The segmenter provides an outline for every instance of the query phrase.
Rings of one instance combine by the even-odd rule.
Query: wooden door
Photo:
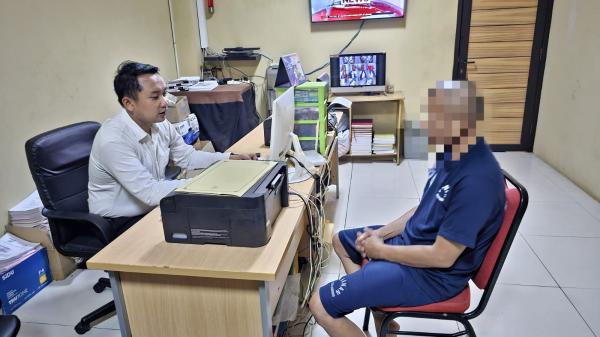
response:
[[[454,79],[467,79],[475,81],[479,92],[484,98],[485,119],[484,126],[486,141],[496,150],[532,150],[539,102],[552,4],[552,0],[461,0],[459,6],[454,74]]]

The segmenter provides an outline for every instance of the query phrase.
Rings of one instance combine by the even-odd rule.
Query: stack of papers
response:
[[[13,226],[28,227],[43,227],[48,228],[48,223],[47,218],[43,216],[41,212],[44,207],[36,190],[18,204],[9,210],[9,215],[10,221]]]
[[[373,140],[373,154],[395,154],[394,146],[395,142],[395,138],[394,134],[375,134]]]
[[[5,233],[0,239],[0,273],[3,273],[13,268],[20,263],[43,248],[39,243],[33,243],[19,238],[9,233]]]
[[[354,155],[368,155],[372,154],[372,145],[373,127],[373,123],[372,119],[353,119],[351,125],[352,131],[351,154]]]
[[[218,82],[213,80],[214,81],[201,81],[193,85],[188,87],[189,92],[190,91],[210,91],[217,87],[218,87]]]

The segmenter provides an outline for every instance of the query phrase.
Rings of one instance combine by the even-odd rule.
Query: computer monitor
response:
[[[294,88],[290,87],[282,94],[273,101],[273,109],[272,116],[269,160],[286,160],[286,153],[291,149],[292,143],[292,136],[294,129],[295,108],[294,95]]]
[[[386,69],[386,54],[383,52],[374,52],[370,53],[348,54],[330,56],[330,87],[332,93],[380,93],[385,91]]]

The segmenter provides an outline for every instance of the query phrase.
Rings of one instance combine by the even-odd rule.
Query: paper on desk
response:
[[[352,104],[352,101],[344,97],[335,97],[333,101],[331,101],[328,107],[328,109],[334,106],[335,105],[341,105],[347,108],[350,108]]]
[[[241,196],[245,193],[261,178],[277,164],[273,161],[233,160],[226,160],[215,163],[211,166],[192,179],[182,187],[178,188],[176,192],[207,194],[228,195]]]

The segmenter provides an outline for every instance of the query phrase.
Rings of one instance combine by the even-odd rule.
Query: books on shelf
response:
[[[351,153],[354,155],[368,155],[372,154],[373,126],[373,119],[353,119],[351,124],[352,132]]]
[[[375,134],[373,138],[373,154],[394,154],[395,152],[394,146],[395,142],[395,134],[387,134],[381,133],[379,134]]]

